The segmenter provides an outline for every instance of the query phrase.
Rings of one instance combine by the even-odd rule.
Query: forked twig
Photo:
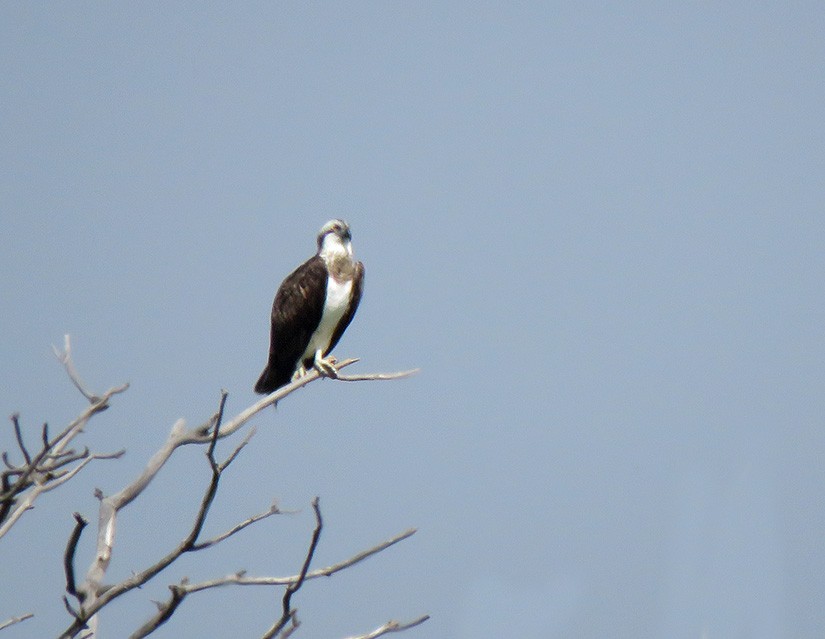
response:
[[[106,408],[108,400],[114,395],[124,391],[128,385],[112,388],[90,405],[55,437],[50,439],[47,425],[44,424],[41,434],[42,448],[36,455],[30,454],[25,444],[17,413],[11,416],[18,445],[25,461],[21,467],[11,464],[7,451],[2,454],[2,458],[8,469],[0,474],[0,539],[4,536],[26,511],[31,509],[39,496],[58,487],[71,479],[93,460],[118,458],[123,452],[108,454],[93,454],[87,449],[79,453],[67,448],[81,432],[92,416]],[[81,462],[69,470],[59,470],[75,462]]]
[[[185,553],[198,551],[214,546],[257,522],[282,511],[274,505],[268,510],[254,515],[215,537],[199,541],[207,515],[216,496],[221,475],[247,444],[254,433],[251,428],[243,440],[223,462],[219,463],[214,456],[218,441],[235,433],[255,415],[300,388],[320,378],[319,372],[313,369],[304,376],[277,390],[228,420],[223,420],[227,394],[223,390],[218,411],[203,424],[189,429],[183,420],[178,420],[173,426],[165,443],[151,458],[139,476],[116,493],[108,497],[101,495],[96,553],[82,583],[75,583],[73,561],[83,526],[78,518],[64,556],[66,572],[66,592],[77,599],[80,609],[74,610],[66,597],[64,602],[74,620],[61,637],[72,638],[89,633],[97,635],[97,613],[116,598],[146,583]],[[179,544],[154,564],[113,585],[103,585],[113,551],[118,513],[142,493],[178,448],[191,444],[204,445],[212,474],[191,528]],[[287,585],[281,603],[281,617],[264,636],[285,638],[297,628],[298,621],[291,603],[293,596],[307,579],[333,574],[410,536],[415,530],[408,531],[336,565],[310,571],[310,565],[319,541],[323,524],[317,499],[313,503],[316,519],[316,526],[300,572],[294,577],[250,578],[243,571],[231,576],[198,584],[189,584],[186,579],[170,587],[170,599],[158,605],[158,612],[131,636],[135,639],[146,637],[169,619],[188,594],[221,585]],[[67,471],[58,470],[72,455],[65,447],[94,414],[106,409],[111,396],[126,389],[128,385],[111,389],[101,397],[92,393],[81,380],[72,361],[70,340],[66,335],[63,352],[54,351],[73,383],[91,405],[51,443],[44,425],[43,442],[51,444],[49,456],[53,487],[69,479],[92,459],[98,459],[107,456],[83,452],[77,466]],[[359,381],[399,379],[414,374],[418,370],[338,376],[342,381]],[[4,486],[13,479],[20,480],[22,472],[12,469],[3,475]],[[336,369],[344,368],[359,360],[349,359],[336,364]],[[396,631],[386,623],[384,632]]]
[[[239,572],[213,579],[195,583],[185,582],[176,586],[187,594],[229,585],[248,586],[281,586],[295,583],[301,576],[297,575],[285,577],[263,577],[247,576],[246,571]],[[348,568],[410,537],[415,533],[417,529],[410,529],[357,554],[348,559],[332,565],[308,571],[304,577],[304,581],[330,576]]]
[[[292,628],[297,628],[298,623],[295,615],[296,611],[291,608],[291,598],[302,586],[305,580],[308,569],[318,544],[323,526],[323,522],[319,505],[319,498],[316,496],[311,503],[315,514],[316,524],[309,547],[297,579],[288,585],[282,599],[282,616],[263,634],[262,639],[271,639],[280,633],[291,620]]]
[[[52,344],[52,349],[56,357],[64,366],[71,381],[79,391],[89,402],[93,404],[100,401],[100,397],[88,390],[81,380],[71,357],[71,344],[70,337],[67,333],[64,337],[64,345],[62,353]]]

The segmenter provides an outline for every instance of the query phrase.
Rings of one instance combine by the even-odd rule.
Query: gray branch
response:
[[[421,369],[417,368],[404,371],[389,373],[374,373],[347,375],[339,375],[335,378],[339,381],[370,381],[393,380],[409,377],[418,373]]]
[[[33,613],[27,613],[17,617],[13,617],[4,621],[0,622],[0,630],[3,630],[11,626],[21,622],[29,619],[33,617]]]
[[[125,391],[129,384],[111,388],[101,396],[89,393],[78,378],[70,354],[70,340],[68,334],[65,338],[66,351],[61,354],[56,352],[73,382],[90,402],[89,406],[62,431],[55,437],[50,439],[47,425],[43,426],[39,453],[32,455],[25,445],[17,414],[12,416],[16,440],[25,463],[17,467],[10,462],[8,452],[2,454],[8,470],[2,472],[0,490],[0,539],[4,536],[41,495],[58,487],[71,479],[94,459],[112,459],[121,456],[124,451],[108,454],[93,454],[87,449],[80,453],[68,448],[71,443],[82,431],[93,416],[107,409],[109,400],[115,395]],[[80,462],[68,471],[64,469],[76,462]]]
[[[84,397],[92,404],[96,403],[101,399],[96,395],[89,391],[80,379],[73,362],[71,355],[71,344],[70,337],[67,333],[64,337],[64,348],[61,353],[53,344],[52,349],[56,357],[64,366],[72,382]]]
[[[287,586],[282,601],[282,616],[263,634],[262,639],[271,639],[282,633],[286,637],[299,625],[296,616],[296,610],[291,607],[291,598],[302,586],[305,580],[309,566],[319,543],[323,524],[319,503],[319,499],[317,496],[313,499],[312,504],[316,520],[316,524],[309,547],[297,579]],[[286,623],[291,623],[291,629],[286,629]]]
[[[171,596],[166,602],[157,604],[158,612],[135,632],[129,639],[142,639],[150,634],[169,619],[178,607],[188,595],[204,590],[233,585],[274,587],[283,586],[297,590],[296,584],[321,577],[328,577],[352,566],[412,536],[417,530],[410,529],[338,563],[322,568],[295,575],[284,577],[269,576],[265,577],[250,577],[243,571],[213,579],[196,583],[191,583],[185,579],[178,584],[169,585]],[[293,610],[286,620],[296,622]],[[293,627],[282,628],[282,635]]]
[[[193,545],[192,550],[201,550],[217,544],[241,531],[247,527],[273,515],[285,513],[278,508],[277,504],[273,503],[269,509],[260,513],[254,515],[234,526],[225,532],[215,537],[197,543]]]
[[[282,586],[294,583],[299,579],[299,575],[284,577],[255,577],[247,576],[245,570],[240,572],[197,583],[182,583],[176,586],[187,594],[209,589],[228,585],[251,586]],[[358,553],[345,561],[322,568],[308,571],[305,576],[304,581],[308,580],[330,576],[362,561],[410,537],[415,533],[417,529],[409,529],[373,547]]]
[[[425,615],[410,622],[404,623],[392,620],[370,632],[366,634],[346,638],[349,639],[375,639],[386,634],[403,631],[417,626],[423,623],[429,619],[429,615]]]
[[[100,500],[95,555],[81,583],[75,583],[74,554],[83,528],[78,519],[64,556],[68,594],[76,599],[79,608],[75,610],[64,596],[64,602],[74,621],[60,637],[97,636],[98,612],[115,599],[147,582],[173,563],[184,553],[203,550],[219,543],[252,525],[281,511],[274,505],[268,510],[250,517],[216,537],[199,540],[209,509],[216,496],[221,475],[247,444],[255,429],[250,429],[243,440],[223,462],[217,463],[214,452],[219,441],[236,433],[260,412],[322,376],[313,368],[307,374],[263,398],[228,420],[224,419],[226,392],[222,393],[219,410],[203,424],[190,429],[182,418],[176,421],[164,443],[152,456],[137,477],[112,496],[99,495]],[[192,444],[206,446],[206,454],[212,474],[190,531],[178,545],[152,565],[113,585],[105,585],[104,581],[112,556],[116,537],[118,513],[143,493],[178,448]],[[62,485],[93,460],[118,457],[122,452],[111,454],[92,454],[87,450],[79,454],[67,448],[94,415],[108,408],[110,397],[127,390],[128,384],[112,388],[101,396],[91,392],[81,380],[72,360],[70,339],[66,335],[63,352],[53,349],[72,382],[89,403],[88,407],[55,438],[49,439],[47,426],[43,427],[43,446],[39,453],[32,455],[26,447],[16,416],[13,420],[17,442],[25,462],[20,468],[10,463],[7,455],[2,456],[10,470],[4,471],[0,505],[0,538],[42,493]],[[136,639],[148,635],[169,619],[188,594],[220,585],[286,585],[281,617],[264,636],[285,638],[297,628],[298,622],[290,599],[306,580],[342,570],[412,535],[414,530],[407,531],[340,564],[312,571],[309,567],[321,533],[321,518],[315,503],[317,525],[300,573],[294,577],[247,578],[243,572],[222,579],[191,585],[185,580],[177,585],[170,586],[171,598],[158,606],[158,613],[132,635]],[[414,371],[337,376],[343,381],[359,381],[397,379],[412,375]],[[336,364],[336,371],[354,364],[358,359],[348,359]]]
[[[255,415],[322,376],[313,368],[306,375],[275,391],[244,410],[228,421],[218,423],[218,413],[198,427],[188,429],[184,420],[180,419],[174,424],[165,443],[150,459],[147,465],[137,478],[117,493],[101,500],[99,512],[97,546],[96,554],[87,572],[85,581],[78,589],[84,596],[84,610],[91,623],[95,614],[110,601],[124,592],[140,585],[139,580],[147,573],[151,573],[146,579],[153,577],[159,570],[153,570],[157,565],[111,588],[103,588],[104,578],[111,560],[115,539],[118,513],[142,493],[179,447],[194,444],[206,445],[234,434]],[[353,358],[342,361],[335,366],[339,369],[352,365],[359,360]],[[169,564],[162,562],[161,570]],[[384,374],[373,374],[376,378]]]

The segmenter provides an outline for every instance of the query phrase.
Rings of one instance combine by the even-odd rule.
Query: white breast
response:
[[[301,360],[312,358],[317,350],[325,351],[328,347],[336,328],[349,306],[352,290],[352,280],[341,282],[336,281],[333,277],[328,277],[326,291],[326,299],[320,324],[313,334]]]

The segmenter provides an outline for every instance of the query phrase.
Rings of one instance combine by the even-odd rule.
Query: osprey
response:
[[[267,394],[303,375],[313,366],[322,375],[333,377],[337,375],[333,358],[325,357],[336,345],[355,314],[361,298],[364,270],[362,263],[354,260],[349,225],[341,220],[331,220],[322,227],[317,238],[317,253],[292,272],[278,288],[272,307],[270,345],[268,362],[254,388],[257,393]]]

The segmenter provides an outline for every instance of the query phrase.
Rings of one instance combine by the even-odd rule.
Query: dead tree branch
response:
[[[34,617],[33,613],[27,613],[22,615],[15,617],[10,618],[0,623],[0,630],[3,630],[11,626]]]
[[[89,522],[78,513],[74,513],[74,517],[76,523],[69,540],[64,555],[64,568],[66,579],[66,593],[79,599],[82,604],[76,588],[74,569],[74,559],[77,546],[79,542],[82,531]]]
[[[279,634],[285,628],[286,624],[291,622],[293,629],[297,628],[298,623],[295,610],[291,608],[291,598],[302,586],[305,580],[308,569],[320,539],[323,523],[319,503],[319,498],[316,496],[311,503],[315,514],[316,524],[306,556],[297,579],[286,587],[282,602],[282,616],[263,634],[262,639],[271,639]]]
[[[62,352],[58,350],[54,345],[52,349],[57,358],[64,366],[71,381],[83,396],[92,404],[97,403],[100,399],[97,395],[87,390],[86,386],[82,383],[74,365],[71,355],[71,344],[70,337],[67,333],[64,337],[64,348]]]
[[[123,453],[93,454],[86,448],[81,453],[67,447],[81,433],[91,417],[107,408],[111,397],[126,390],[127,384],[109,389],[102,397],[95,396],[94,401],[57,436],[50,440],[47,425],[43,426],[41,437],[42,443],[41,449],[33,456],[26,447],[19,420],[19,415],[15,414],[11,416],[17,444],[24,461],[22,465],[16,465],[11,462],[8,452],[3,453],[2,458],[7,468],[0,476],[0,539],[4,536],[41,495],[58,487],[71,479],[93,460],[119,458]],[[64,469],[76,462],[80,463],[68,470]]]
[[[54,351],[66,369],[73,383],[90,403],[84,411],[53,439],[49,438],[48,426],[44,424],[41,435],[42,447],[36,455],[32,455],[26,446],[17,414],[11,415],[16,441],[24,460],[23,465],[17,466],[10,462],[8,452],[3,453],[3,459],[8,469],[2,473],[0,492],[0,539],[4,536],[26,511],[30,509],[40,495],[56,488],[72,478],[94,459],[110,459],[119,457],[123,452],[108,454],[93,454],[87,449],[79,453],[67,447],[81,433],[91,417],[107,408],[111,397],[126,390],[129,384],[111,388],[100,397],[87,391],[78,376],[71,358],[71,346],[70,339],[67,334],[64,339],[64,352]],[[80,462],[69,471],[62,470],[76,462]]]
[[[362,635],[354,636],[346,639],[375,639],[386,634],[403,631],[417,626],[427,621],[430,617],[429,615],[425,615],[408,623],[403,623],[396,621],[390,621],[369,633]]]
[[[357,381],[371,381],[394,380],[412,376],[420,372],[419,368],[404,371],[389,373],[372,373],[364,374],[342,375],[339,374],[335,379],[339,381],[348,381],[352,382]]]
[[[252,516],[241,522],[225,532],[207,540],[193,544],[192,549],[194,551],[201,550],[217,544],[241,531],[247,527],[275,514],[285,514],[293,511],[281,511],[274,502],[271,507],[267,510]]]
[[[182,583],[176,586],[186,594],[228,585],[251,586],[282,586],[291,584],[299,580],[299,575],[284,577],[255,577],[247,576],[245,570],[236,573],[206,581],[195,583]],[[352,566],[410,537],[415,533],[417,529],[409,529],[373,547],[358,553],[345,561],[322,568],[306,572],[304,581],[321,577],[327,577]]]
[[[224,390],[221,396],[219,408],[211,428],[206,455],[211,471],[211,477],[192,526],[186,537],[173,549],[154,564],[113,586],[95,592],[88,590],[88,582],[78,589],[76,595],[81,605],[74,622],[64,633],[64,637],[73,637],[88,625],[94,633],[96,622],[95,615],[101,608],[116,598],[144,584],[175,561],[185,553],[208,547],[214,543],[197,545],[197,540],[201,532],[210,508],[216,496],[221,476],[228,466],[232,463],[254,434],[254,429],[249,431],[246,436],[225,461],[219,463],[215,457],[215,449],[221,430],[221,425],[227,394]],[[94,605],[89,605],[90,597],[94,597]],[[164,623],[170,614],[159,623]],[[257,521],[265,517],[259,516]]]
[[[130,637],[130,639],[142,639],[155,630],[169,619],[177,608],[188,595],[201,591],[230,585],[275,587],[282,586],[293,587],[293,592],[297,590],[295,586],[298,582],[330,576],[354,565],[412,536],[417,530],[410,529],[336,564],[286,577],[259,577],[247,576],[246,571],[242,571],[222,577],[196,583],[191,583],[185,579],[178,584],[169,585],[171,596],[166,602],[157,604],[158,612]]]
[[[146,583],[186,553],[200,551],[218,544],[255,523],[281,512],[275,503],[267,510],[249,517],[219,535],[206,539],[200,539],[207,516],[217,494],[221,476],[256,432],[252,428],[224,461],[218,462],[215,452],[219,441],[236,433],[261,411],[322,376],[313,368],[306,375],[279,389],[226,421],[223,416],[228,393],[222,392],[218,410],[201,425],[190,429],[182,419],[175,422],[166,440],[134,480],[110,496],[99,495],[100,501],[95,555],[81,582],[76,579],[74,560],[86,521],[78,514],[64,553],[66,584],[65,606],[73,621],[60,637],[68,638],[97,636],[99,611],[117,598]],[[119,512],[142,494],[178,448],[192,444],[205,446],[211,474],[190,530],[176,546],[152,565],[113,585],[104,583],[114,548]],[[29,510],[40,495],[56,488],[70,480],[93,460],[119,458],[124,451],[106,454],[78,451],[69,447],[94,415],[107,409],[111,398],[127,389],[128,384],[111,388],[101,395],[92,392],[80,378],[72,358],[70,337],[66,335],[63,350],[53,349],[73,384],[90,404],[54,438],[50,436],[48,426],[44,424],[37,449],[33,450],[27,442],[17,413],[11,419],[15,440],[22,462],[14,463],[7,451],[1,456],[6,468],[0,475],[0,539]],[[299,626],[291,599],[307,579],[334,574],[412,535],[416,531],[410,530],[336,565],[314,570],[309,569],[319,541],[323,524],[317,498],[313,503],[316,525],[299,574],[291,577],[246,577],[244,572],[211,581],[190,585],[186,579],[170,587],[170,600],[158,605],[158,612],[133,634],[134,638],[144,637],[166,622],[190,593],[223,585],[251,585],[286,586],[281,602],[281,615],[264,636],[286,638]],[[360,381],[400,379],[418,371],[337,376],[343,381]],[[26,614],[1,623],[1,629],[29,618]],[[355,364],[358,359],[348,359],[336,364],[336,370]],[[69,601],[69,596],[75,599],[77,609]]]
[[[135,582],[144,577],[148,580],[169,564],[163,562],[157,570],[148,569],[114,587],[104,589],[103,581],[111,559],[115,538],[117,518],[118,513],[142,493],[179,447],[194,444],[209,445],[235,433],[255,415],[322,376],[313,368],[306,375],[275,391],[241,412],[229,421],[219,422],[223,409],[200,426],[188,430],[184,420],[178,420],[174,425],[165,443],[151,458],[141,474],[116,494],[101,499],[99,515],[97,549],[95,557],[87,572],[85,582],[78,588],[84,595],[84,609],[88,619],[114,598],[137,586]],[[352,358],[336,364],[336,368],[341,369],[356,363],[358,359]],[[378,378],[387,374],[374,374],[363,379]]]

